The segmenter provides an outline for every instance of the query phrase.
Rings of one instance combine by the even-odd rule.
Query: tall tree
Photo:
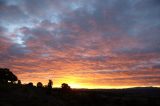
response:
[[[0,68],[0,81],[1,83],[5,83],[12,82],[12,83],[18,80],[17,76],[11,72],[8,68]]]
[[[48,84],[48,88],[52,88],[53,82],[52,80],[49,80]]]

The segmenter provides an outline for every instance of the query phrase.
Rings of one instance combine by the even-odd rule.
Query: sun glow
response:
[[[82,88],[81,84],[78,83],[78,79],[76,77],[70,76],[66,76],[68,77],[65,77],[57,79],[55,83],[58,83],[54,86],[59,87],[60,87],[62,83],[66,83],[72,88]]]
[[[68,85],[72,88],[82,88],[83,86],[79,84],[72,83]]]

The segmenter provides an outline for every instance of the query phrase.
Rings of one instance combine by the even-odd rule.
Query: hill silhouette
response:
[[[37,83],[37,86],[34,86],[33,83],[23,84],[21,84],[21,81],[8,69],[0,68],[0,106],[160,106],[160,88],[150,87],[143,87],[124,89],[71,89],[69,85],[65,83],[62,84],[61,88],[52,88],[53,83],[52,80],[49,80],[48,85],[45,86],[40,82]]]

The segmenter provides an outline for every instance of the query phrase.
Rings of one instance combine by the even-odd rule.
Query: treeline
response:
[[[47,85],[43,85],[43,83],[41,82],[39,82],[35,85],[37,86],[34,86],[32,82],[31,82],[27,84],[22,84],[20,79],[18,79],[18,78],[15,74],[10,71],[10,69],[6,68],[0,68],[0,87],[3,88],[9,87],[20,86],[25,86],[30,88],[37,87],[35,88],[46,89],[49,91],[47,92],[51,92],[53,88],[52,89],[53,85],[53,81],[49,79],[49,80]],[[66,91],[66,92],[71,90],[71,87],[66,83],[62,83],[61,88],[62,91]]]

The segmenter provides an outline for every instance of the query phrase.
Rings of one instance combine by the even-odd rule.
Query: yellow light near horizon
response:
[[[139,84],[135,85],[125,85],[121,84],[115,85],[113,84],[112,86],[112,83],[107,83],[103,84],[105,83],[102,84],[97,81],[93,82],[89,82],[85,81],[86,79],[87,78],[83,77],[69,76],[65,76],[63,77],[52,79],[53,81],[53,87],[56,88],[61,88],[61,84],[63,83],[67,83],[71,88],[76,88],[81,89],[79,88],[94,89],[121,89],[125,88],[140,87],[149,87],[146,85],[147,86],[137,85]],[[41,79],[42,80],[37,79],[32,79],[33,84],[36,86],[37,84],[37,82],[41,82],[44,84],[42,85],[47,85],[48,84],[48,80],[49,78],[47,79],[43,79],[45,80]],[[29,83],[31,79],[25,79],[27,80],[22,80],[23,85],[25,82],[25,84]],[[156,86],[151,86],[154,87],[160,87],[159,85],[154,85]],[[91,77],[86,77],[89,78]]]
[[[76,77],[68,76],[66,77],[65,77],[58,79],[57,83],[58,82],[57,86],[58,85],[61,85],[62,83],[66,83],[72,88],[81,88],[82,86],[78,83],[78,79]]]
[[[137,85],[133,86],[113,86],[115,85],[111,86],[112,85],[108,86],[105,86],[97,84],[91,84],[87,83],[89,84],[80,83],[76,82],[76,79],[72,77],[70,78],[72,79],[65,79],[61,81],[63,82],[59,82],[57,83],[56,81],[54,85],[53,83],[53,87],[56,88],[61,88],[61,84],[64,83],[66,83],[72,88],[82,89],[80,88],[84,89],[82,88],[87,89],[123,89],[127,88],[140,87],[150,87],[148,86],[137,86],[139,85],[135,86]],[[38,81],[32,83],[35,85],[36,87],[37,82]],[[24,84],[30,83],[26,81],[27,82],[21,82]],[[46,85],[47,85],[47,81],[45,84],[45,80],[43,84]],[[160,86],[156,85],[158,86],[151,86],[154,87],[160,87]]]
[[[84,87],[79,84],[76,84],[72,83],[68,85],[72,88],[81,88]]]

